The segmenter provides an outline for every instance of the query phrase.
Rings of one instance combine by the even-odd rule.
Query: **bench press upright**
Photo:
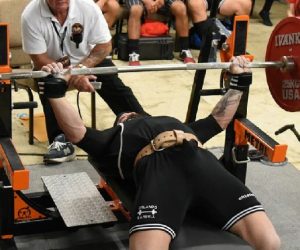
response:
[[[261,153],[266,156],[268,161],[272,163],[285,162],[285,157],[287,149],[287,145],[281,145],[268,136],[262,131],[247,120],[247,108],[248,104],[249,90],[246,90],[243,95],[239,107],[233,120],[226,129],[224,148],[224,152],[220,159],[226,169],[245,183],[247,168],[249,143],[261,151],[262,147],[257,147],[244,133],[250,133],[255,137],[257,141],[264,141],[259,145],[266,145],[267,150]],[[248,54],[246,50],[248,24],[249,20],[249,16],[236,16],[234,20],[233,31],[229,32],[218,20],[215,20],[217,25],[220,29],[221,34],[227,38],[221,47],[226,49],[220,50],[220,57],[223,62],[228,62],[232,56],[244,55],[252,62],[253,56]],[[220,78],[220,89],[203,89],[204,81],[206,73],[206,69],[196,70],[196,71],[188,108],[186,116],[186,122],[189,123],[195,121],[200,101],[201,96],[214,95],[221,95],[225,93],[226,89],[224,83],[227,74],[223,71]],[[211,32],[206,35],[202,49],[199,55],[198,63],[204,63],[215,60],[216,46],[223,38],[217,37]],[[241,124],[241,118],[244,124],[252,124],[249,126],[239,126],[236,124]],[[273,155],[279,156],[281,157],[273,157]],[[212,14],[217,12],[211,11]],[[255,127],[254,131],[251,130]]]
[[[226,168],[228,170],[242,181],[245,182],[247,163],[244,161],[247,159],[248,149],[247,145],[237,146],[236,153],[240,163],[237,168],[237,165],[234,161],[232,155],[232,148],[233,150],[235,139],[235,135],[233,127],[233,122],[231,122],[226,130],[226,136],[224,148],[224,153],[220,160]],[[186,122],[189,123],[195,121],[200,101],[201,96],[212,95],[223,95],[227,90],[223,88],[223,83],[220,84],[222,88],[218,89],[207,90],[203,89],[204,81],[206,73],[206,70],[197,70],[195,74],[194,81],[190,98],[188,110],[186,116]],[[203,38],[204,43],[201,51],[199,55],[198,62],[208,62],[216,60],[216,50],[215,46],[217,42],[219,43],[222,37],[218,37],[213,33],[209,31],[204,39]],[[236,114],[234,118],[245,118],[247,114],[247,108],[249,91],[245,91]],[[247,32],[237,37],[237,38],[246,50],[246,45]],[[241,52],[239,47],[233,48],[235,56],[240,55],[245,55],[246,51]],[[211,11],[211,18],[215,18],[217,11],[213,9]],[[214,1],[212,8],[217,8],[219,1]],[[230,33],[235,34],[234,30]],[[245,20],[248,21],[248,20],[245,16]],[[234,24],[234,29],[237,28]],[[226,37],[228,34],[226,31]]]

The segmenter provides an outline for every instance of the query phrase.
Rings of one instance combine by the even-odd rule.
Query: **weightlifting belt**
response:
[[[180,130],[171,130],[173,131],[169,131],[163,132],[157,135],[150,143],[140,150],[135,159],[134,166],[136,166],[137,162],[142,158],[145,156],[151,155],[155,152],[161,151],[167,148],[183,144],[183,140],[187,140],[188,141],[193,140],[197,142],[197,146],[202,149],[202,145],[196,136],[190,133],[186,133]]]

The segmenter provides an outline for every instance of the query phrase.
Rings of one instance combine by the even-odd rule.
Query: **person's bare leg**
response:
[[[260,212],[255,212],[248,215],[243,218],[236,223],[231,227],[229,231],[237,235],[243,239],[251,245],[254,249],[259,250],[275,250],[280,249],[280,239],[275,230],[275,229],[265,212],[259,211]]]
[[[145,231],[139,231],[132,234],[129,239],[129,249],[132,250],[168,250],[171,240],[171,236],[167,233],[165,231],[159,230],[149,230]]]
[[[132,6],[131,7],[127,26],[128,28],[128,35],[129,39],[139,39],[140,37],[141,18],[142,16],[143,10],[143,6],[139,5],[134,5]]]
[[[252,5],[252,1],[250,0],[225,0],[223,4],[221,6],[219,11],[221,15],[225,16],[240,15],[249,15],[251,10]]]
[[[182,1],[178,0],[173,2],[170,8],[171,9],[171,13],[174,15],[175,19],[175,24],[177,35],[180,37],[188,37],[189,28],[188,23],[188,17],[186,7],[184,3]]]
[[[108,24],[109,28],[112,28],[115,23],[119,17],[121,13],[121,8],[119,4],[116,0],[108,0],[104,6],[103,5],[103,10],[104,16]]]
[[[203,21],[207,19],[207,8],[206,4],[204,0],[188,0],[187,2],[188,12],[191,18],[192,18],[192,22],[195,23]]]

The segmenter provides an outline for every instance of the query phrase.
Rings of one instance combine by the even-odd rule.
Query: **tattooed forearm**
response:
[[[213,109],[212,114],[218,116],[223,116],[227,108],[232,105],[238,104],[240,100],[242,92],[241,91],[233,90],[229,90],[220,100]]]
[[[228,125],[232,119],[237,109],[241,99],[242,93],[241,91],[229,89],[227,92],[221,99],[217,104],[213,110],[212,113],[213,116],[222,128],[225,129]]]
[[[94,47],[90,53],[85,59],[81,61],[82,64],[88,67],[93,67],[95,66],[104,60],[107,55],[109,55],[110,52],[112,48],[110,41],[109,43],[103,44],[99,44]]]

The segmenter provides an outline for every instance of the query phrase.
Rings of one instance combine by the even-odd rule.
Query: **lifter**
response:
[[[85,127],[77,112],[64,97],[66,88],[66,80],[61,78],[49,77],[40,82],[40,93],[48,97],[60,126],[70,141],[76,144],[99,162],[101,166],[106,166],[100,172],[108,173],[113,176],[120,177],[131,186],[133,182],[136,188],[134,206],[131,213],[129,245],[131,250],[168,249],[171,241],[176,237],[187,213],[193,211],[193,216],[204,217],[213,225],[237,235],[243,239],[256,249],[280,249],[280,240],[263,207],[252,192],[240,181],[228,172],[213,155],[202,147],[203,143],[224,129],[233,118],[244,90],[248,89],[252,81],[252,74],[247,66],[248,60],[243,57],[237,57],[232,59],[230,70],[231,77],[230,88],[217,104],[210,115],[206,118],[187,125],[172,117],[162,116],[157,117],[132,114],[125,114],[121,115],[117,126],[101,131]],[[43,66],[43,70],[57,74],[62,68],[60,64]]]

